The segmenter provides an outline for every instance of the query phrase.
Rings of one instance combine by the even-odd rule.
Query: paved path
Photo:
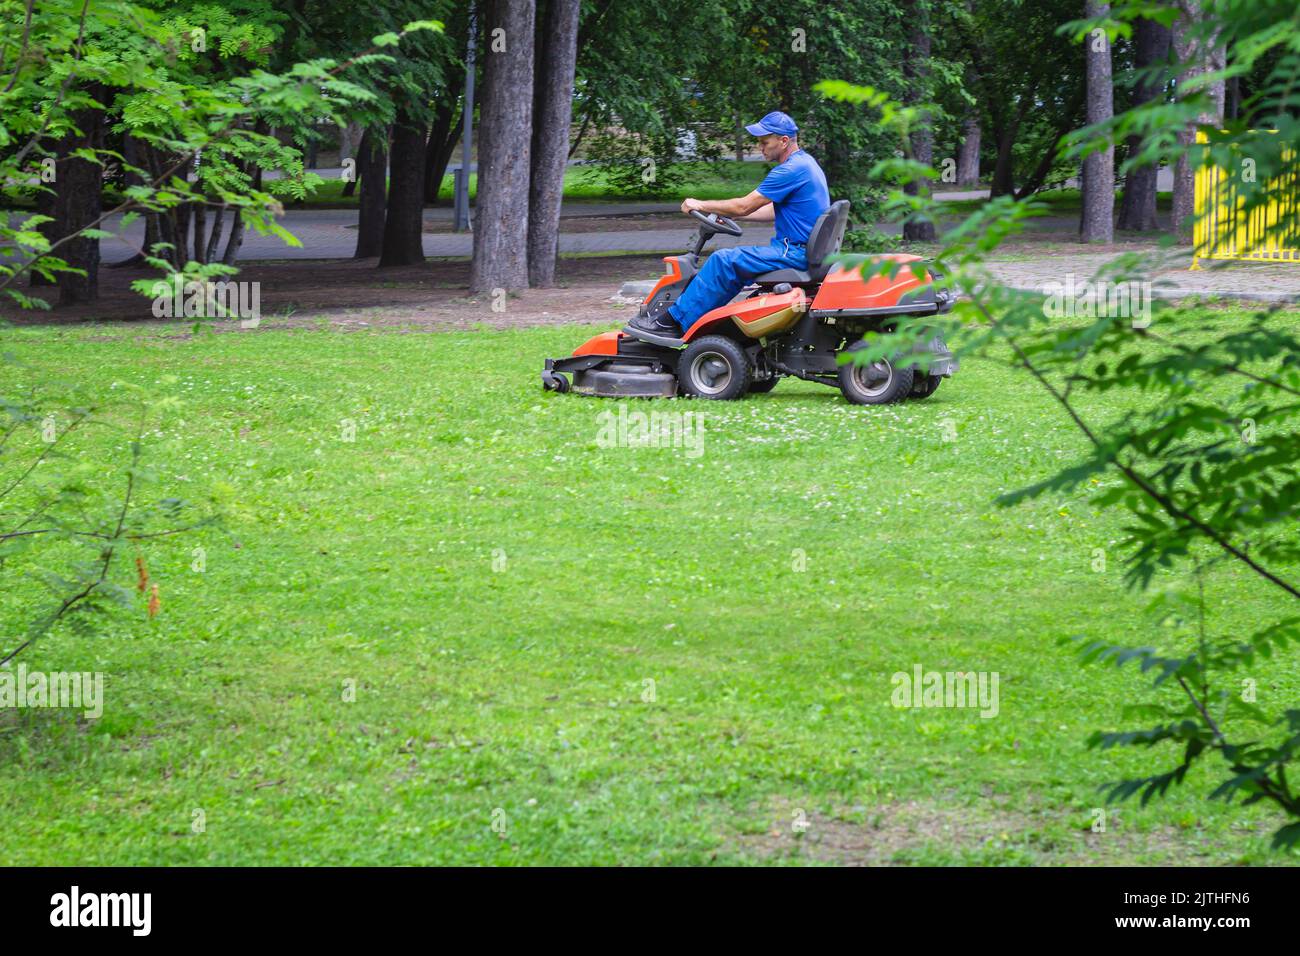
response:
[[[289,209],[279,222],[303,243],[300,247],[287,246],[279,238],[246,232],[240,256],[241,260],[352,258],[355,248],[357,211],[350,209],[311,210]],[[692,246],[696,235],[693,221],[683,216],[680,224],[660,229],[622,230],[560,234],[560,252],[571,253],[625,252],[678,253]],[[581,218],[672,213],[680,209],[679,203],[622,203],[572,202],[563,204],[561,218]],[[431,257],[466,257],[472,254],[472,237],[470,233],[426,232],[423,237],[424,255]],[[105,263],[111,263],[132,257],[143,243],[144,229],[142,218],[125,231],[125,239],[105,239],[101,247]],[[744,237],[714,236],[708,248],[742,245],[767,244],[775,234],[771,224],[746,223]],[[429,224],[450,222],[453,212],[448,206],[424,209],[424,221]],[[1032,229],[1060,229],[1074,220],[1045,218],[1034,221]],[[120,218],[114,216],[104,228],[120,234]],[[883,224],[880,230],[896,235],[902,230],[898,224]]]
[[[303,243],[301,247],[286,246],[279,238],[246,233],[241,251],[241,260],[351,258],[355,249],[357,213],[355,209],[306,210],[289,208],[280,222]],[[586,253],[628,251],[674,253],[692,246],[696,229],[684,215],[679,226],[650,230],[622,230],[580,233],[560,233],[560,251],[568,253]],[[676,213],[681,208],[678,202],[597,202],[573,201],[562,204],[561,218],[582,218]],[[423,238],[424,255],[434,257],[470,256],[473,237],[468,233],[426,233]],[[106,264],[123,260],[135,255],[143,241],[144,230],[142,219],[126,231],[124,240],[104,240],[102,250]],[[746,224],[744,237],[714,236],[709,248],[749,244],[766,244],[775,233],[770,225]],[[424,209],[425,223],[450,223],[454,212],[448,205]],[[988,194],[986,190],[945,194],[947,199],[966,199]],[[120,218],[109,219],[105,229],[120,233]],[[882,226],[886,232],[898,233],[900,226]]]
[[[1276,263],[1233,261],[1202,262],[1198,270],[1190,270],[1190,250],[1183,249],[1166,256],[1151,273],[1151,292],[1155,297],[1173,299],[1196,296],[1267,302],[1300,301],[1300,263]],[[1114,257],[1109,254],[1090,253],[991,263],[990,268],[999,281],[1013,288],[1041,291],[1050,283],[1064,285],[1072,279],[1076,288]]]
[[[351,258],[355,250],[357,213],[353,210],[288,210],[279,222],[302,242],[300,247],[288,246],[277,237],[246,232],[240,255],[241,260]],[[660,229],[565,233],[560,234],[560,252],[613,252],[618,251],[681,252],[694,242],[695,229],[684,216],[679,227]],[[673,212],[679,209],[679,203],[570,203],[561,208],[564,218]],[[468,257],[472,251],[472,236],[468,233],[424,233],[423,250],[428,257]],[[125,260],[137,253],[144,240],[143,220],[138,220],[125,231],[125,239],[105,239],[101,248],[105,263]],[[770,225],[747,224],[743,238],[715,236],[709,248],[742,244],[768,243],[775,233]],[[451,219],[452,209],[436,207],[424,210],[425,223],[445,222]],[[120,218],[115,217],[106,224],[105,229],[120,234]]]
[[[1177,252],[1155,272],[1153,290],[1156,295],[1171,298],[1195,295],[1262,301],[1300,300],[1300,263],[1204,263],[1201,271],[1190,271],[1187,252]],[[301,240],[302,247],[288,247],[278,238],[246,233],[241,260],[351,258],[355,248],[356,211],[346,210],[289,210],[280,222]],[[694,243],[695,231],[683,216],[681,227],[560,234],[560,251],[567,253],[645,252],[670,254],[686,250]],[[1078,284],[1111,257],[1107,254],[1081,252],[999,262],[991,267],[1000,280],[1016,288],[1040,290],[1049,282],[1065,283],[1071,273]],[[662,213],[678,210],[677,203],[573,203],[565,203],[561,214],[564,218]],[[428,257],[469,257],[473,248],[470,234],[424,233],[423,248]],[[129,258],[143,241],[143,223],[138,221],[126,232],[135,249],[120,240],[104,240],[102,248],[106,264]],[[771,225],[746,224],[744,237],[714,236],[709,248],[769,242],[774,232]],[[1047,217],[1035,221],[1031,228],[1057,231],[1074,227],[1075,218]],[[424,217],[429,224],[449,220],[452,211],[444,206],[425,210]],[[882,225],[881,230],[897,235],[899,225]],[[107,229],[118,231],[118,223],[110,221]]]
[[[1149,293],[1154,298],[1176,299],[1195,296],[1262,302],[1300,301],[1300,264],[1232,262],[1203,263],[1200,271],[1189,271],[1190,255],[1184,251],[1172,257],[1153,272]],[[1059,255],[1030,260],[992,262],[988,268],[999,281],[1012,288],[1038,292],[1065,290],[1071,282],[1076,295],[1084,293],[1084,283],[1113,256],[1106,254],[1080,254],[1067,257]],[[641,301],[657,281],[638,277],[622,284],[617,293],[620,299],[630,303]],[[1136,304],[1146,301],[1145,292]]]

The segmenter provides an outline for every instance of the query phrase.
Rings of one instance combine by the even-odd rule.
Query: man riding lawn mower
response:
[[[758,138],[764,159],[778,163],[753,193],[736,199],[708,202],[687,198],[681,208],[701,223],[693,250],[664,260],[668,270],[644,301],[636,318],[620,332],[601,333],[578,348],[570,358],[546,360],[542,378],[545,389],[603,396],[673,397],[679,393],[709,399],[737,399],[750,392],[769,392],[784,375],[837,386],[854,404],[883,404],[932,394],[943,377],[952,375],[958,364],[938,334],[927,343],[928,363],[897,356],[869,364],[839,363],[837,355],[867,347],[865,334],[892,329],[900,316],[948,312],[952,304],[951,290],[934,288],[935,274],[909,266],[920,257],[905,255],[882,256],[898,265],[865,279],[857,266],[833,266],[829,259],[837,254],[847,225],[849,202],[830,203],[825,177],[815,160],[797,146],[795,122],[783,113],[771,113],[746,129]],[[713,252],[700,268],[700,254],[712,234],[742,235],[731,215],[775,222],[776,236],[768,246],[734,247]]]

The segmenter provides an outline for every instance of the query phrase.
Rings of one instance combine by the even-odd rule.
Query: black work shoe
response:
[[[624,333],[640,340],[669,347],[675,347],[682,344],[682,332],[679,325],[666,313],[658,317],[639,316],[623,328]]]
[[[662,337],[678,338],[681,334],[680,326],[670,317],[665,312],[655,319],[647,316],[638,316],[630,322],[627,328],[634,331],[648,333]]]

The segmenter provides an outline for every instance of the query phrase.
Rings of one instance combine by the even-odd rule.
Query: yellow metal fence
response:
[[[1219,166],[1197,167],[1194,183],[1194,270],[1199,259],[1269,261],[1300,261],[1300,237],[1295,234],[1297,226],[1297,202],[1300,197],[1300,165],[1290,162],[1285,173],[1258,184],[1270,200],[1246,213],[1238,178]],[[1290,223],[1285,232],[1279,232],[1277,226],[1284,221]],[[1205,133],[1197,133],[1198,144],[1207,142]]]

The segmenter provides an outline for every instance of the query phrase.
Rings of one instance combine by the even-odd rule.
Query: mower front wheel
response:
[[[840,366],[838,370],[838,377],[841,390],[847,400],[853,404],[868,405],[890,404],[904,400],[912,390],[914,373],[912,369],[898,369],[885,358],[869,365],[861,365],[850,362]],[[868,344],[865,340],[860,340],[845,350],[850,353],[866,348]]]
[[[709,335],[694,342],[685,349],[678,365],[678,376],[683,393],[694,397],[715,400],[733,400],[743,396],[749,388],[752,375],[751,363],[740,345],[725,336]]]
[[[554,372],[548,369],[542,372],[542,377],[543,389],[547,391],[553,391],[561,393],[567,393],[570,389],[570,384],[568,378],[562,373]]]

